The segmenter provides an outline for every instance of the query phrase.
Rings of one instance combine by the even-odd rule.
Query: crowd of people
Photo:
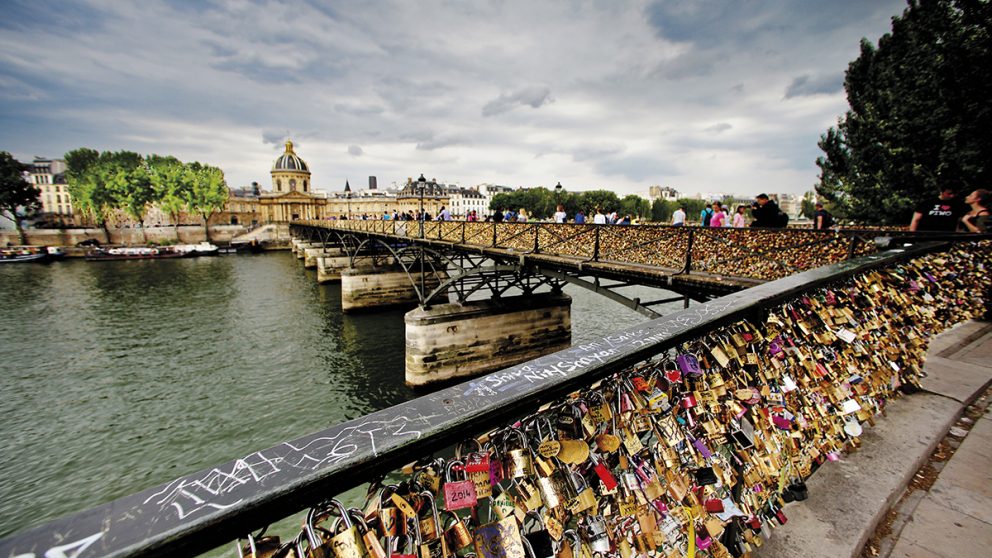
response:
[[[968,232],[982,233],[990,231],[990,208],[992,193],[984,189],[975,190],[962,200],[952,188],[944,188],[937,197],[916,207],[908,229],[912,231]],[[780,229],[788,226],[789,216],[765,193],[757,195],[751,206],[739,205],[732,211],[719,200],[706,205],[699,214],[698,226],[715,228],[753,228]],[[558,204],[552,218],[554,223],[595,224],[638,224],[638,218],[597,207],[588,214],[579,209],[570,221],[564,205]],[[380,216],[361,215],[350,218],[365,220],[372,219],[414,221],[453,221],[453,216],[443,205],[435,217],[428,212],[388,212]],[[482,218],[473,209],[463,219],[470,222],[525,223],[531,219],[526,208],[498,210]],[[816,203],[812,219],[813,229],[826,230],[836,227],[833,215],[820,203]],[[674,211],[670,223],[673,227],[690,225],[685,205],[681,205]],[[343,214],[339,219],[349,219]]]

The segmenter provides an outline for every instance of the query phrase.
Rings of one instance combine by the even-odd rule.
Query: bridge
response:
[[[297,221],[291,224],[295,250],[306,267],[316,268],[318,282],[342,281],[342,308],[347,312],[394,306],[420,306],[407,315],[407,384],[417,386],[490,372],[569,346],[570,342],[570,298],[561,294],[563,285],[570,284],[593,291],[650,318],[660,317],[657,306],[681,300],[687,309],[691,300],[702,302],[792,274],[874,252],[879,235],[891,237],[896,231],[870,230],[821,231],[797,229],[777,230],[654,226],[367,220]],[[654,287],[668,291],[652,301],[624,295],[623,288],[633,285]]]
[[[808,477],[860,445],[862,434],[904,395],[917,391],[928,340],[946,328],[985,310],[992,242],[905,244],[766,282],[585,343],[534,359],[177,479],[0,540],[0,557],[187,556],[236,541],[243,556],[333,556],[505,557],[691,555],[738,556],[763,544],[768,527],[787,523],[782,501],[806,499]],[[265,535],[260,531],[278,519],[303,512],[303,529]],[[343,490],[369,482],[368,497],[339,501]]]

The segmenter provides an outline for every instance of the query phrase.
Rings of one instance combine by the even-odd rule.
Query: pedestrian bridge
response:
[[[322,246],[343,247],[352,260],[360,258],[362,249],[373,251],[378,248],[395,255],[398,248],[421,247],[435,255],[469,254],[486,256],[494,261],[515,264],[515,274],[528,271],[579,284],[581,277],[663,287],[697,300],[704,300],[824,265],[875,252],[875,237],[893,235],[895,231],[871,229],[818,231],[805,229],[751,229],[684,227],[645,225],[586,225],[545,223],[429,222],[378,220],[338,220],[334,221],[294,221],[290,227],[294,236]],[[649,307],[641,303],[635,310]]]
[[[902,394],[916,392],[928,341],[945,328],[978,315],[985,309],[992,243],[966,241],[897,246],[763,283],[579,345],[575,345],[235,459],[0,540],[0,557],[189,556],[237,541],[240,554],[253,556],[362,558],[404,555],[422,558],[545,558],[575,556],[739,556],[766,543],[774,526],[789,532],[787,501],[807,499],[809,475],[862,445],[873,443],[870,428]],[[292,528],[261,533],[271,523],[297,513]],[[367,495],[344,497],[345,490],[368,483]]]

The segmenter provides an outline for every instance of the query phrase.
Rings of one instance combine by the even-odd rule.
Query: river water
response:
[[[45,265],[7,264],[0,271],[0,537],[113,499],[412,398],[415,393],[404,385],[404,334],[403,309],[351,316],[340,313],[340,285],[316,285],[315,276],[288,252],[175,260],[99,262],[72,260]],[[597,294],[570,286],[574,344],[644,321],[644,317]],[[664,297],[664,292],[633,286],[624,293],[647,300]],[[668,312],[681,308],[681,302],[658,307]]]

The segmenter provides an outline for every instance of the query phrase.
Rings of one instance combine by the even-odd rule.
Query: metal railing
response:
[[[409,401],[169,482],[1,540],[0,556],[144,556],[187,555],[208,550],[325,500],[329,496],[395,470],[416,458],[428,455],[534,411],[538,407],[614,373],[741,319],[759,319],[771,308],[823,287],[944,248],[934,242],[871,254],[797,274],[708,302],[613,334]],[[475,227],[437,225],[437,235],[475,231]],[[496,228],[500,231],[536,230],[529,227]],[[390,223],[371,223],[381,233]]]
[[[339,221],[297,221],[294,225],[360,233],[398,236],[535,254],[557,256],[591,262],[604,262],[650,266],[676,273],[696,272],[745,279],[774,280],[799,272],[875,252],[877,248],[874,239],[879,237],[909,239],[924,241],[935,238],[933,234],[881,229],[846,229],[832,230],[678,227],[666,225],[599,225],[542,223],[442,222],[434,221],[343,220]],[[940,237],[955,240],[975,238],[966,234],[949,234]]]

